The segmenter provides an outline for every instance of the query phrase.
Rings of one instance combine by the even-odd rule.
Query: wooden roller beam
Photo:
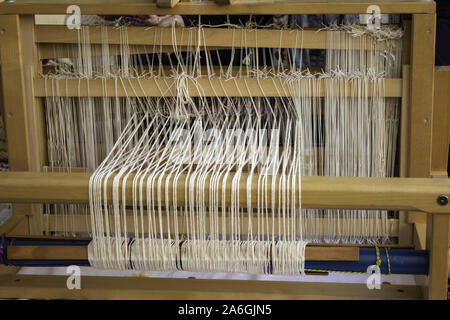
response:
[[[122,97],[132,96],[139,97],[164,97],[177,96],[177,82],[172,78],[167,77],[140,79],[133,78],[113,79],[79,79],[47,80],[39,77],[34,79],[34,91],[36,97],[56,96],[81,97],[103,97],[108,96],[113,97],[117,96]],[[288,85],[284,79],[233,78],[235,79],[201,77],[193,81],[186,78],[187,91],[191,97],[205,96],[210,97],[292,97]],[[384,97],[402,97],[402,79],[384,79]],[[348,81],[346,90],[335,90],[336,96],[343,92],[347,96],[354,96],[352,89],[357,82]],[[325,88],[325,82],[338,81],[330,79],[321,79],[322,83],[316,95],[322,97],[326,95]],[[307,79],[293,81],[300,89],[300,83],[310,81]],[[307,96],[308,93],[298,90],[297,96]],[[373,95],[369,84],[367,95]],[[337,82],[344,85],[343,81]]]
[[[383,283],[382,290],[368,290],[366,284],[352,283],[325,283],[281,281],[199,279],[184,279],[145,277],[103,277],[87,276],[82,278],[82,290],[68,290],[66,285],[68,276],[18,275],[0,275],[0,298],[53,299],[160,299],[179,300],[210,299],[217,300],[222,299],[229,300],[248,299],[253,300],[262,299],[266,300],[275,299],[285,300],[298,299],[340,299],[344,300],[357,299],[395,299],[419,299],[423,297],[420,286],[402,285],[392,285],[388,283]]]
[[[440,195],[450,195],[450,181],[446,179],[414,178],[373,178],[351,177],[302,177],[301,188],[301,204],[303,208],[331,208],[354,209],[385,209],[410,211],[414,210],[432,213],[450,213],[450,204],[440,205],[437,200]],[[60,173],[9,172],[0,174],[0,202],[13,203],[87,203],[89,199],[88,187],[89,183],[89,175],[81,173],[66,174]],[[186,175],[181,175],[177,184],[177,204],[183,205],[184,201]],[[243,174],[239,182],[239,202],[245,206],[246,202],[247,174]],[[232,176],[231,174],[226,181],[225,202],[230,203]],[[126,189],[126,198],[132,200],[132,190],[131,183],[128,183]],[[257,188],[252,189],[252,203],[257,204]],[[272,176],[267,178],[268,193],[271,194],[271,184]],[[254,175],[252,179],[252,185],[257,186],[258,176]],[[112,198],[110,178],[109,182],[108,199]],[[209,194],[205,191],[205,202],[207,202]],[[165,200],[163,191],[160,201]],[[209,177],[204,184],[208,185]],[[272,205],[269,198],[268,205]],[[130,176],[129,181],[134,177]],[[169,203],[173,200],[169,199]]]
[[[140,15],[151,14],[162,15],[169,14],[192,15],[211,15],[242,14],[267,15],[280,14],[366,14],[368,5],[378,5],[382,13],[391,14],[435,13],[435,2],[413,1],[380,2],[364,1],[345,3],[335,0],[329,0],[325,2],[316,2],[284,0],[275,0],[270,4],[265,3],[241,4],[235,0],[233,5],[218,5],[211,1],[207,3],[183,2],[172,8],[158,8],[155,1],[145,0],[60,0],[56,3],[52,0],[17,0],[11,3],[0,3],[0,14],[66,14],[68,5],[79,5],[82,14],[123,15]]]
[[[10,260],[88,260],[88,250],[87,246],[81,246],[71,245],[69,246],[9,246],[7,252],[7,258]],[[359,261],[359,247],[338,247],[332,246],[328,247],[324,246],[306,246],[305,259],[308,261]]]
[[[233,47],[262,48],[296,48],[327,49],[327,32],[313,30],[306,30],[244,29],[214,28],[203,28],[200,35],[201,45],[207,48],[212,47],[225,49]],[[147,28],[139,27],[127,27],[128,43],[130,45],[173,46],[174,42],[179,46],[188,46],[197,47],[199,40],[198,28],[175,28],[174,32],[171,28],[151,27]],[[65,26],[40,25],[35,27],[35,42],[40,43],[63,44],[75,44],[79,43],[80,34],[78,30],[74,29],[69,29]],[[123,36],[120,28],[114,27],[106,27],[108,35],[108,43],[111,45],[118,45],[123,43]],[[91,27],[89,30],[89,42],[92,44],[102,44],[104,41],[101,28]],[[359,38],[352,38],[353,46],[358,50],[359,42]],[[340,49],[340,45],[336,47],[331,49]]]
[[[128,45],[133,46],[140,46],[145,45],[154,47],[157,52],[169,48],[173,48],[174,42],[182,50],[189,47],[193,50],[200,45],[201,50],[210,49],[253,48],[292,48],[315,49],[331,49],[342,50],[351,45],[352,49],[358,50],[363,42],[363,50],[377,50],[384,51],[385,47],[381,41],[378,48],[368,47],[365,40],[367,36],[357,37],[349,37],[346,41],[346,46],[333,42],[327,42],[327,32],[317,28],[303,29],[272,29],[206,28],[202,28],[199,35],[198,28],[181,27],[176,29],[159,27],[134,27],[130,26],[125,29],[114,27],[105,27],[108,35],[107,43],[112,46],[123,44],[123,30],[126,30]],[[35,41],[39,44],[51,44],[55,45],[68,44],[78,44],[80,40],[80,31],[76,29],[69,29],[65,26],[53,25],[37,25],[35,29]],[[90,27],[88,32],[90,45],[100,45],[105,42],[103,30],[98,27]]]

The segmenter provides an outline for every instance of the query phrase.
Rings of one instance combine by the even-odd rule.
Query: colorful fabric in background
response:
[[[4,172],[9,171],[9,167],[7,162],[5,161],[1,161],[0,164],[0,172]]]
[[[124,16],[119,19],[118,25],[125,26],[150,26],[169,27],[174,24],[176,28],[177,27],[183,27],[185,26],[183,18],[179,15],[165,15],[161,16],[153,15],[135,15],[133,16]]]
[[[119,25],[124,26],[146,26],[148,25],[146,21],[150,18],[149,17],[148,15],[135,15],[131,16],[125,16],[121,17],[119,21]]]

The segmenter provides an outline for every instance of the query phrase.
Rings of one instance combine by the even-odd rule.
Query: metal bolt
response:
[[[429,119],[428,118],[424,118],[424,122],[427,123],[428,123]]]
[[[431,33],[431,29],[427,29],[427,33]]]
[[[3,34],[7,31],[5,29],[1,29],[0,32],[2,34]]]
[[[9,118],[12,118],[13,114],[14,113],[9,112],[8,115]]]
[[[447,205],[449,200],[448,201],[448,196],[444,195],[440,195],[439,197],[438,195],[437,201],[439,205],[443,206]]]

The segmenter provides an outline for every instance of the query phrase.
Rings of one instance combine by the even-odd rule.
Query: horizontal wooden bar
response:
[[[292,29],[288,30],[272,29],[202,28],[199,35],[198,27],[191,28],[185,27],[176,29],[156,27],[129,27],[125,28],[111,27],[105,27],[108,35],[107,43],[113,45],[119,45],[123,43],[123,34],[121,30],[126,30],[128,45],[145,45],[156,46],[157,52],[159,46],[169,46],[173,47],[174,43],[181,47],[190,46],[194,48],[198,46],[217,48],[246,47],[251,48],[300,48],[327,49],[326,32],[315,29],[311,30]],[[65,26],[39,25],[35,27],[35,42],[40,43],[65,44],[77,44],[80,40],[80,31],[76,29],[69,29]],[[101,27],[89,27],[89,44],[101,44],[105,42]],[[355,50],[359,47],[359,37],[351,38]],[[336,49],[341,48],[338,44]]]
[[[88,250],[87,246],[78,246],[74,245],[66,246],[44,246],[9,246],[7,252],[7,258],[10,260],[88,260]],[[355,247],[306,247],[305,256],[305,260],[310,261],[359,261],[359,248]]]
[[[44,245],[40,246],[9,246],[7,252],[7,258],[10,260],[88,260],[88,249],[86,245],[82,246],[73,245],[67,246],[53,246],[49,245],[47,246]]]
[[[65,79],[61,80],[51,79],[46,80],[40,77],[34,79],[34,91],[36,97],[56,96],[81,97],[96,97],[113,96],[125,97],[129,96],[146,97],[177,96],[177,80],[168,77],[140,79],[133,78],[111,79]],[[278,78],[232,78],[234,79],[200,77],[194,81],[186,78],[187,91],[191,97],[205,96],[210,97],[288,97],[295,96],[290,91],[286,80]],[[402,97],[402,79],[384,79],[384,97]],[[348,81],[344,90],[334,90],[337,95],[354,96],[353,89],[357,82]],[[316,95],[322,97],[326,95],[325,82],[338,81],[331,79],[321,79]],[[292,85],[299,88],[301,82],[307,83],[308,79],[294,80]],[[297,90],[296,96],[306,96],[310,93]],[[369,84],[367,95],[373,95]],[[338,82],[344,87],[344,81]]]
[[[221,213],[217,221],[212,221],[208,212],[203,218],[196,217],[194,218],[185,217],[182,213],[178,213],[178,229],[180,234],[187,234],[186,223],[188,222],[191,229],[200,230],[198,223],[201,221],[205,224],[203,231],[208,235],[211,231],[211,223],[217,222],[217,230],[223,230],[222,227],[225,223],[225,228],[226,234],[231,234],[232,226],[235,233],[238,229],[247,232],[250,223],[251,224],[253,232],[262,235],[278,235],[279,229],[283,235],[288,232],[283,226],[283,222],[289,223],[289,218],[283,219],[277,211],[272,217],[271,213],[268,214],[269,218],[264,220],[260,219],[254,214],[250,215],[246,213],[239,215],[239,221],[234,218],[233,223],[230,216],[226,216],[223,220]],[[43,216],[47,232],[74,232],[81,233],[92,232],[90,215],[58,214],[46,214]],[[367,237],[377,237],[376,230],[347,230],[344,226],[354,222],[356,220],[342,217],[334,220],[335,224],[340,236]],[[145,233],[149,232],[149,219],[148,214],[145,210],[142,222],[139,212],[136,220],[132,215],[128,215],[120,219],[120,226],[123,231],[125,219],[128,232],[134,232],[133,226],[137,226],[138,230]],[[331,230],[326,229],[326,218],[317,217],[313,218],[305,218],[302,219],[305,226],[316,226],[317,230],[316,236],[331,236],[336,235],[335,229]],[[174,223],[173,212],[168,219],[166,212],[161,213],[161,219],[157,210],[152,216],[151,220],[157,231],[161,227],[164,233],[168,233],[168,225],[170,220],[170,233],[173,234],[175,222]],[[398,237],[398,219],[389,219],[387,222],[389,230],[389,237]],[[109,230],[115,230],[116,224],[112,215],[109,220]],[[373,219],[372,225],[383,226],[384,221],[381,219]]]
[[[45,43],[41,43],[37,45],[38,49],[38,57],[41,59],[67,58],[78,57],[79,55],[79,46],[76,44],[59,44]],[[164,46],[163,48],[146,45],[130,45],[128,49],[131,55],[138,54],[165,53],[173,53],[173,46]],[[94,44],[91,47],[91,57],[99,56],[103,56],[105,54],[102,51],[102,45]],[[120,45],[109,45],[109,52],[110,56],[119,56],[123,54],[120,50]],[[183,47],[180,51],[185,51],[189,49],[187,47]]]
[[[172,8],[159,8],[152,1],[144,0],[135,0],[131,1],[123,0],[61,0],[56,3],[52,0],[17,0],[12,3],[0,3],[0,14],[66,14],[68,5],[79,5],[82,14],[117,15],[141,15],[150,14],[161,15],[165,14],[198,15],[252,14],[257,15],[272,14],[366,14],[368,5],[378,5],[382,13],[390,14],[435,13],[435,3],[426,1],[376,1],[342,2],[337,0],[307,1],[302,2],[296,1],[276,0],[269,4],[239,4],[238,1],[232,5],[217,5],[212,2],[203,3],[183,2]]]
[[[351,177],[301,177],[301,204],[303,208],[377,209],[400,210],[410,211],[414,210],[432,213],[450,213],[450,205],[439,205],[437,201],[438,196],[442,194],[450,195],[450,181],[446,179],[416,178],[373,178]],[[0,202],[13,203],[87,203],[89,199],[89,175],[81,173],[64,174],[63,173],[5,172],[0,174]],[[177,184],[177,204],[182,205],[186,200],[184,196],[186,175],[181,175]],[[246,205],[247,174],[243,174],[239,181],[239,199],[242,206]],[[232,175],[226,180],[225,202],[229,204],[231,195]],[[131,183],[127,183],[125,193],[127,199],[133,199]],[[251,198],[256,206],[258,188],[253,188]],[[268,194],[271,194],[271,181],[279,177],[269,177],[267,179]],[[112,182],[109,178],[108,185],[108,199],[112,199]],[[259,177],[253,174],[252,181],[252,186],[257,186]],[[204,198],[208,203],[209,192],[205,191]],[[164,191],[159,201],[164,202]],[[205,179],[207,186],[209,178]],[[271,205],[269,198],[267,205]],[[289,188],[285,192],[291,192]],[[130,176],[129,181],[134,177]]]
[[[38,51],[38,58],[43,59],[68,58],[79,57],[80,53],[78,44],[66,43],[37,43]],[[129,55],[134,55],[158,53],[173,53],[174,49],[173,45],[168,46],[138,45],[128,45]],[[91,44],[90,49],[90,53],[92,57],[104,56],[103,47],[99,44]],[[109,56],[119,56],[123,55],[120,44],[108,45],[108,50]],[[177,48],[178,52],[182,52],[191,51],[193,47],[181,46]],[[208,47],[207,50],[224,49],[222,48]],[[155,65],[157,61],[155,57]]]
[[[394,285],[383,283],[380,290],[368,290],[366,284],[297,282],[282,281],[240,280],[185,279],[136,277],[99,277],[89,276],[81,277],[81,290],[67,290],[67,276],[17,275],[1,275],[0,280],[0,298],[79,299],[171,299],[175,300],[218,299],[234,300],[241,299],[280,299],[284,300],[301,299],[416,299],[423,298],[420,286]]]

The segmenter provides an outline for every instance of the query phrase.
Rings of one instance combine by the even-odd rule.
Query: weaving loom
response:
[[[403,14],[403,25],[382,25],[376,29],[354,24],[333,24],[313,29],[262,24],[252,18],[246,23],[225,22],[214,26],[203,22],[202,15],[273,14],[366,14],[368,3],[313,3],[280,1],[272,4],[216,4],[212,2],[115,2],[116,6],[104,6],[105,2],[77,2],[83,15],[177,14],[198,16],[195,25],[182,27],[176,21],[164,27],[87,26],[72,30],[64,26],[34,25],[34,14],[65,14],[66,4],[51,5],[39,0],[0,4],[1,65],[6,123],[11,173],[0,173],[0,202],[14,203],[12,220],[2,227],[2,263],[18,266],[47,265],[51,266],[88,265],[101,269],[245,273],[301,276],[311,273],[348,272],[365,273],[368,266],[377,264],[382,273],[428,275],[426,298],[444,299],[447,290],[450,184],[447,179],[429,178],[434,175],[431,137],[449,136],[434,130],[433,100],[435,15],[433,2],[378,2],[382,13]],[[127,297],[171,298],[304,297],[322,298],[320,284],[253,282],[250,291],[231,281],[220,290],[207,287],[214,282],[186,279],[146,279],[148,288],[131,279],[93,280],[85,293],[67,292],[62,278],[55,277],[44,297],[122,297],[101,289],[104,280],[108,287],[124,287]],[[332,288],[324,297],[413,298],[421,295],[419,287],[389,286],[378,292],[353,285]],[[39,285],[33,284],[30,276],[0,276],[0,297],[41,297]],[[414,250],[415,229],[409,218],[421,215],[417,211],[428,213],[428,250]],[[325,65],[321,68],[305,68],[305,56],[310,49],[325,50]],[[163,292],[159,286],[175,287]]]

